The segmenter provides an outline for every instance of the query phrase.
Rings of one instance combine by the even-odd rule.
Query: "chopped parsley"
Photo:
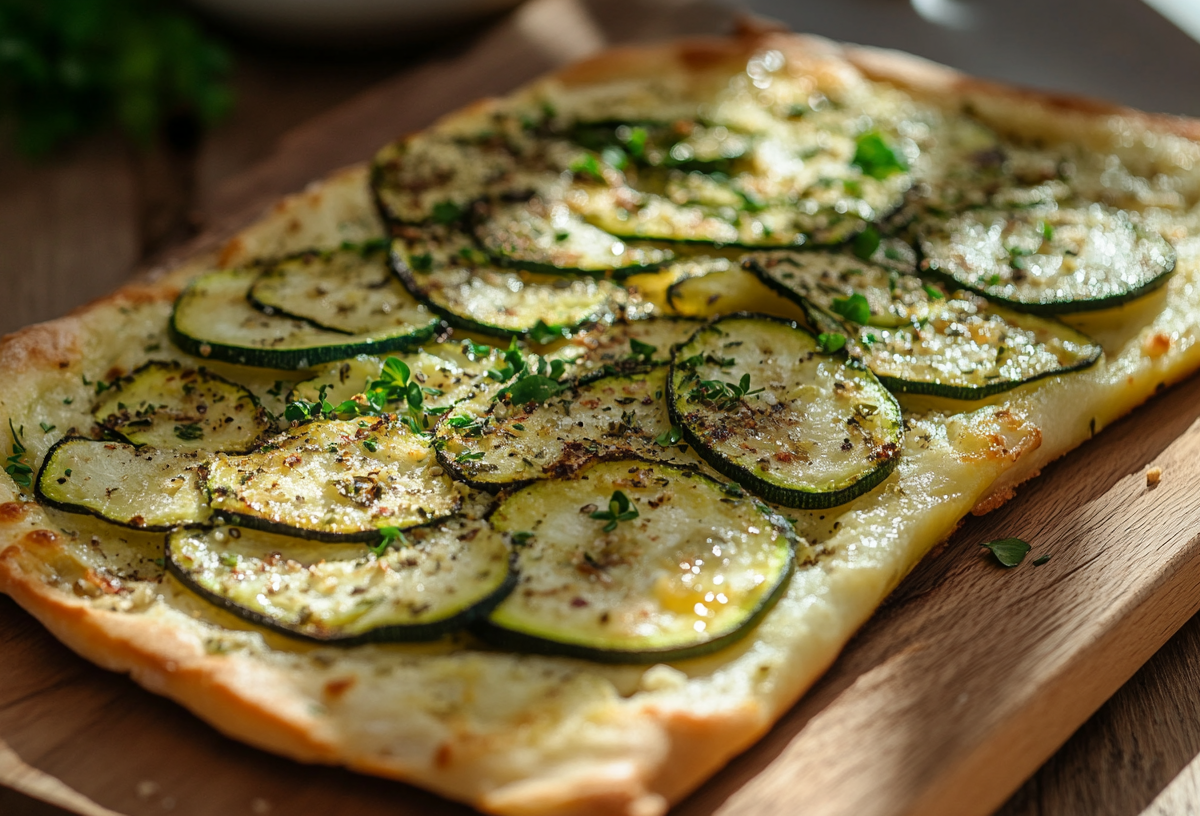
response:
[[[682,437],[682,432],[680,427],[673,425],[668,429],[658,436],[655,440],[656,444],[663,447],[669,447],[678,444]]]
[[[861,293],[855,293],[846,298],[835,298],[831,304],[831,310],[851,322],[862,325],[868,324],[871,316],[870,304]]]
[[[403,532],[399,528],[392,526],[378,527],[381,538],[379,544],[369,549],[378,557],[381,557],[388,548],[394,546],[401,547],[410,545]]]
[[[1011,537],[987,542],[981,545],[990,551],[999,563],[1005,567],[1015,567],[1021,563],[1032,547],[1020,538]]]
[[[877,131],[869,131],[860,135],[856,141],[856,148],[852,163],[866,175],[877,180],[883,180],[895,174],[907,171],[908,166],[901,156],[888,145]]]
[[[464,209],[452,201],[447,201],[435,203],[431,214],[434,221],[440,224],[450,224],[460,220],[464,213]]]
[[[174,434],[178,439],[186,441],[194,441],[203,438],[204,434],[204,430],[199,424],[193,423],[188,423],[174,426]]]

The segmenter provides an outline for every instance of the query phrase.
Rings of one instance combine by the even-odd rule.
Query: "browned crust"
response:
[[[258,678],[245,675],[254,669],[208,658],[193,640],[182,637],[175,627],[159,622],[146,622],[121,613],[97,610],[49,588],[22,567],[22,547],[13,544],[0,553],[0,587],[73,651],[108,670],[126,673],[147,689],[180,702],[222,732],[261,748],[303,761],[332,763],[337,761],[336,751],[327,740],[319,739],[311,721],[286,717],[246,693],[252,688],[273,688],[271,672],[263,670]],[[239,676],[229,677],[232,668]]]

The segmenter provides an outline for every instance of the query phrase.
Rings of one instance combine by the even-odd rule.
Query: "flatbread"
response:
[[[950,117],[966,109],[998,131],[1021,139],[1077,145],[1083,156],[1113,156],[1108,189],[1139,210],[1176,248],[1176,270],[1162,290],[1124,306],[1072,320],[1104,345],[1106,358],[1088,370],[1022,387],[971,409],[929,398],[905,398],[909,425],[900,465],[881,487],[845,506],[801,515],[800,528],[821,556],[798,569],[781,601],[746,639],[715,654],[671,665],[607,666],[571,659],[496,652],[462,635],[422,645],[368,645],[345,649],[304,644],[254,627],[204,602],[161,571],[162,537],[40,507],[8,477],[0,477],[0,587],[80,655],[175,700],[235,739],[304,762],[334,764],[419,785],[491,813],[659,815],[765,733],[832,662],[841,648],[920,558],[953,531],[965,513],[993,510],[1045,465],[1200,365],[1200,143],[1200,124],[979,82],[906,55],[839,45],[818,38],[769,33],[612,50],[539,81],[504,102],[483,102],[437,125],[469,133],[495,106],[551,101],[561,110],[598,106],[618,110],[622,99],[690,111],[695,99],[777,63],[772,75],[882,91]],[[362,168],[355,166],[282,203],[220,250],[133,284],[62,319],[21,330],[0,343],[0,424],[23,427],[28,460],[36,469],[51,444],[69,428],[87,429],[95,382],[110,380],[150,358],[195,361],[173,348],[165,333],[172,303],[189,279],[212,268],[383,235]],[[282,374],[210,362],[210,368],[264,395]]]

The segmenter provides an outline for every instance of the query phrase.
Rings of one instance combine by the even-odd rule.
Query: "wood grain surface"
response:
[[[926,559],[855,639],[820,683],[767,737],[681,805],[676,813],[697,816],[720,813],[984,814],[1001,807],[1003,815],[1177,813],[1200,802],[1200,698],[1200,621],[1192,619],[1130,684],[1123,684],[1200,606],[1200,381],[1191,381],[1164,394],[1045,472],[999,512],[970,520],[939,553]],[[227,740],[178,707],[73,656],[6,598],[0,600],[0,781],[40,799],[84,816],[287,814],[467,814],[467,810],[409,787],[326,768],[306,768]],[[728,12],[702,4],[626,0],[584,6],[567,0],[537,0],[497,27],[461,56],[402,73],[289,132],[269,159],[209,191],[210,242],[244,222],[278,196],[370,153],[382,142],[484,93],[500,92],[554,65],[615,41],[717,29],[729,23]],[[984,557],[978,543],[1002,535],[1021,535],[1052,560],[1005,571]],[[99,244],[112,266],[97,293],[111,288],[136,257],[137,248]],[[1119,692],[1036,775],[1029,777],[1119,687]],[[63,169],[62,200],[82,194],[78,177]],[[0,795],[0,813],[34,813],[31,805]],[[1153,464],[1165,471],[1159,487],[1147,488],[1143,471]]]

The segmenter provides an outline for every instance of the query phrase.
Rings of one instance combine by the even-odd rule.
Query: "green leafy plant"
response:
[[[231,107],[232,95],[227,80],[232,62],[226,50],[210,38],[194,21],[171,4],[151,0],[7,0],[0,4],[0,118],[12,118],[17,148],[31,156],[43,155],[78,135],[114,123],[135,141],[146,145],[169,123],[184,122],[207,126],[221,119]]]

